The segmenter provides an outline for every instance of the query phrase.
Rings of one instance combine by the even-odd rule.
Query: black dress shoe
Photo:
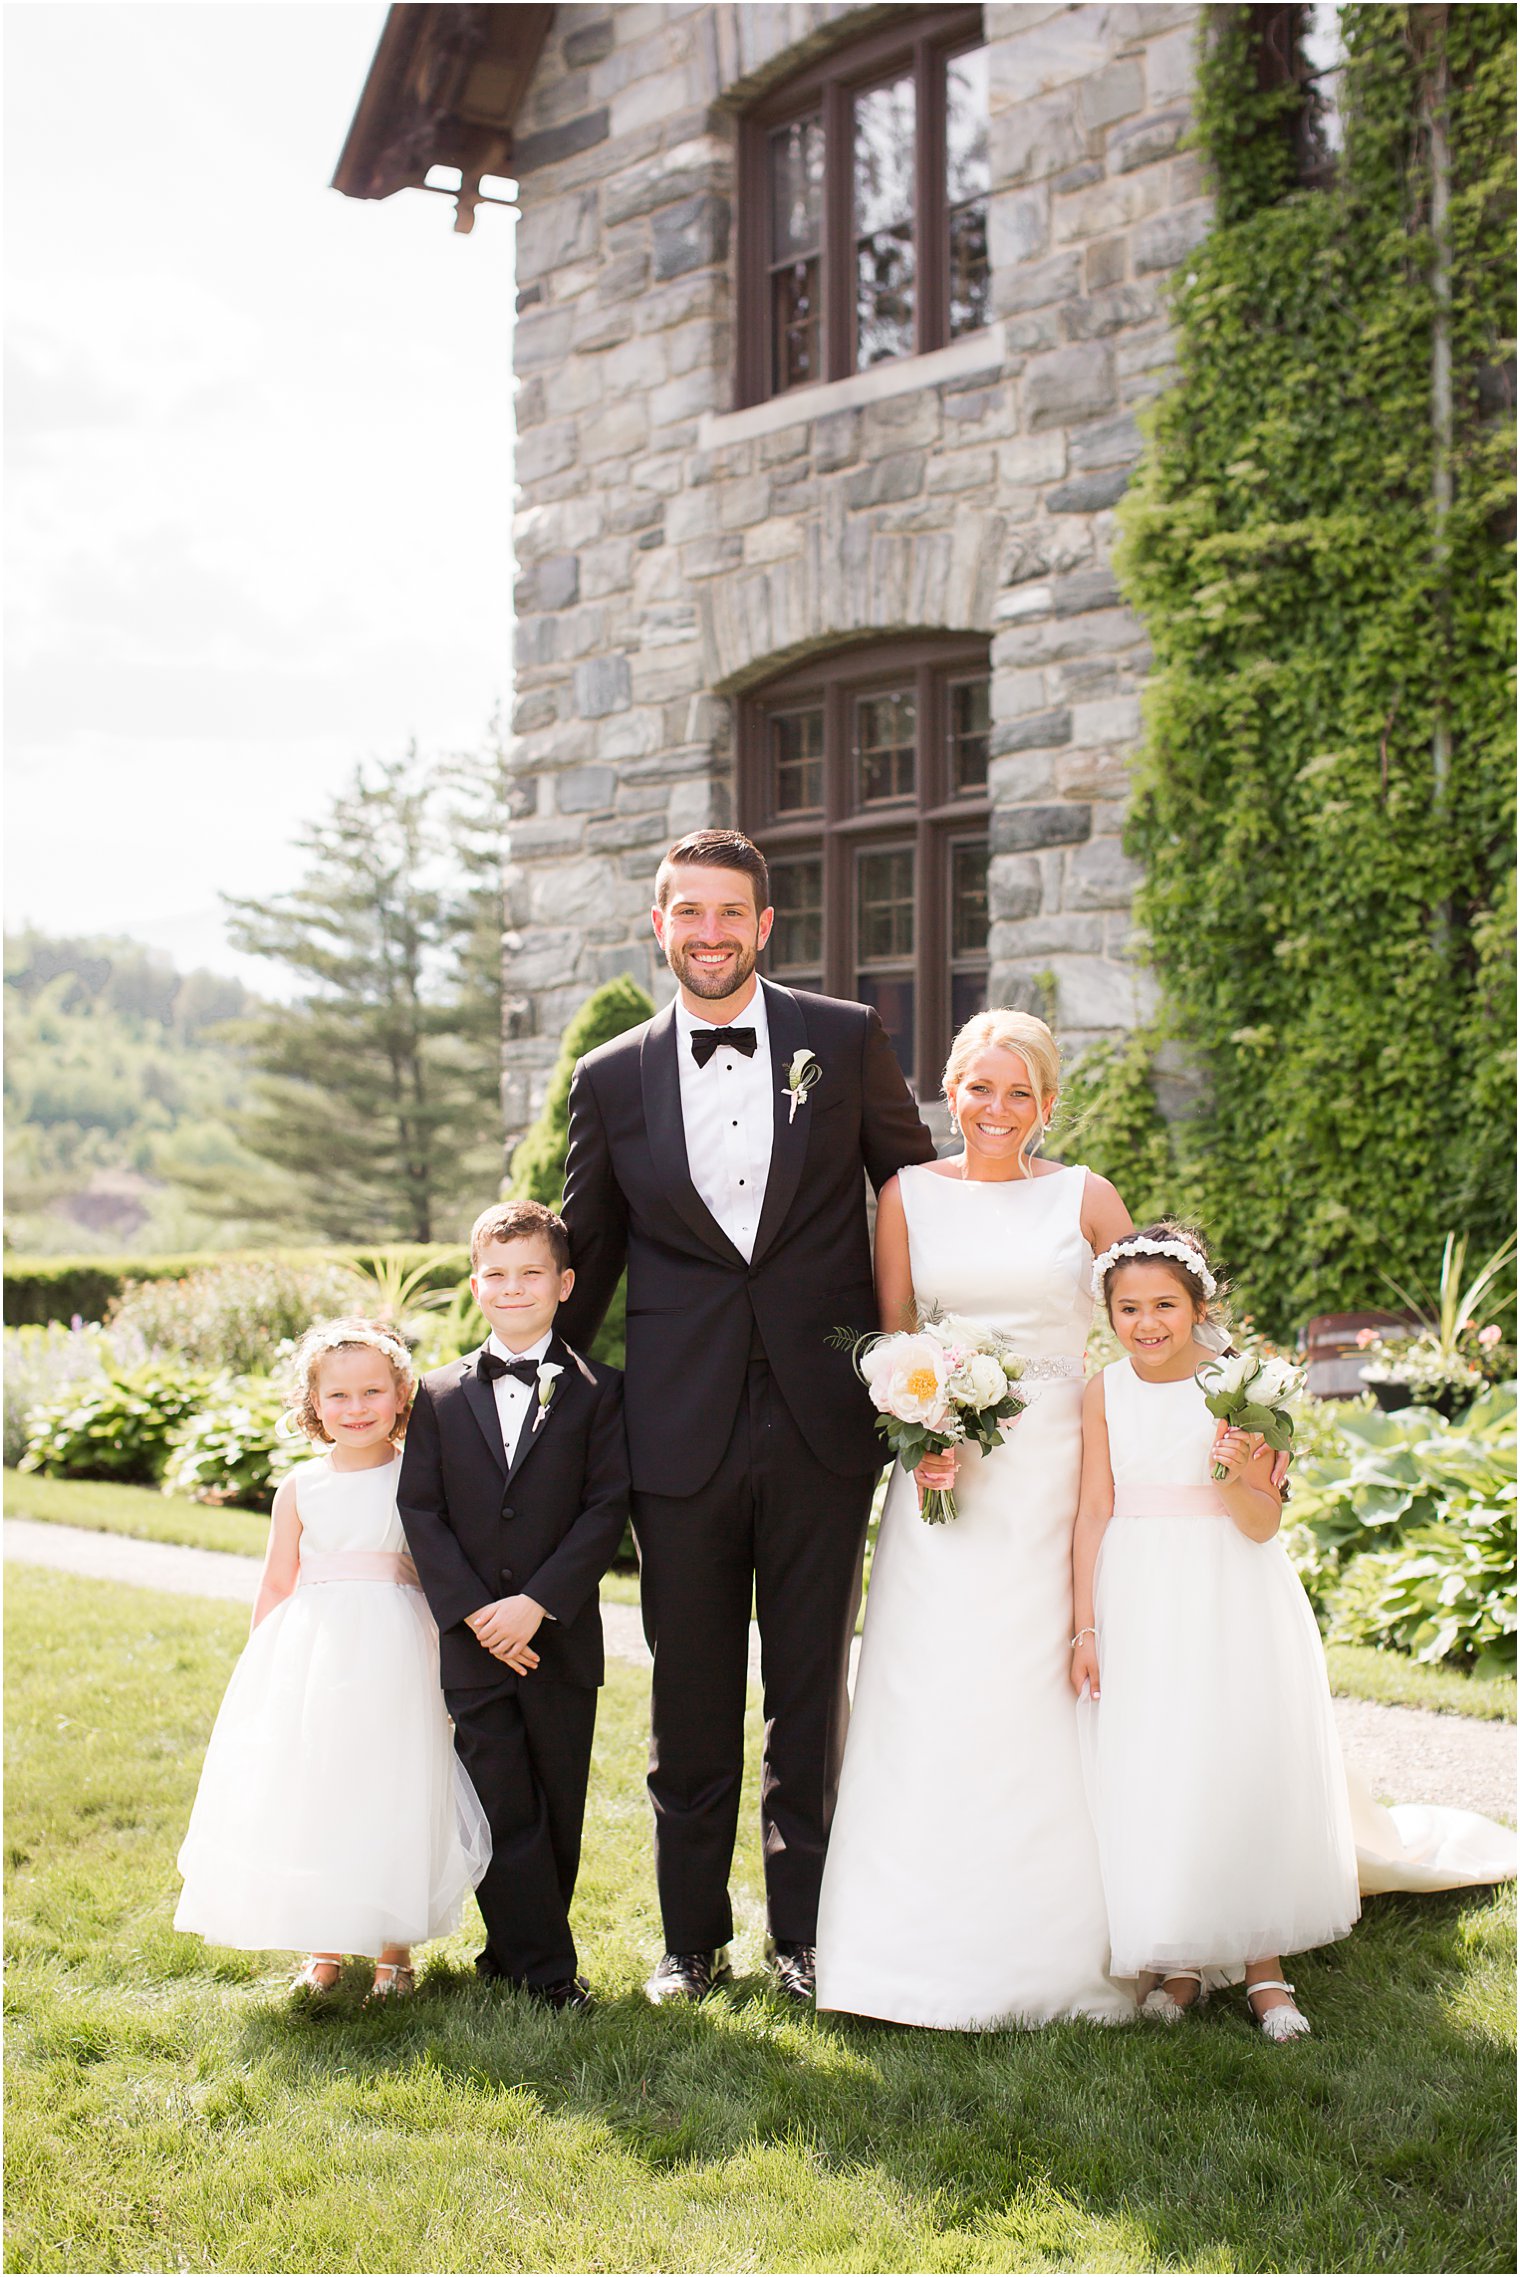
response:
[[[715,1987],[731,1979],[728,1949],[724,1947],[713,1951],[665,1953],[645,1986],[647,1997],[657,2005],[669,2001],[697,2002],[705,1998]]]
[[[779,1990],[800,2003],[810,2004],[815,2000],[816,1984],[816,1949],[812,1946],[798,1945],[786,1946],[773,1943],[767,1949],[767,1965]]]
[[[595,2006],[594,1998],[585,1979],[581,1976],[545,1985],[528,1985],[523,1988],[538,2002],[557,2011],[585,2011]]]

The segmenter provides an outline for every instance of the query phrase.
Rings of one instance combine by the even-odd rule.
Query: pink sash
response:
[[[410,1554],[402,1552],[352,1550],[323,1552],[302,1550],[298,1578],[300,1585],[352,1580],[384,1582],[406,1587],[421,1587]]]
[[[1229,1516],[1215,1488],[1207,1485],[1116,1484],[1114,1518],[1220,1517]]]

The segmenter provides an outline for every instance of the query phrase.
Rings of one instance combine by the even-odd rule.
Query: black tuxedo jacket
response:
[[[507,1686],[551,1678],[593,1688],[603,1681],[604,1659],[597,1585],[615,1553],[629,1512],[629,1476],[622,1415],[622,1379],[616,1370],[584,1361],[556,1332],[545,1357],[563,1368],[536,1430],[530,1408],[508,1470],[493,1387],[477,1374],[478,1350],[426,1376],[418,1388],[405,1440],[397,1506],[411,1554],[440,1632],[440,1677],[446,1689]],[[530,1596],[550,1614],[532,1640],[541,1665],[529,1678],[519,1679],[478,1642],[464,1620],[485,1604],[518,1592]]]
[[[846,1352],[831,1349],[827,1338],[841,1325],[861,1334],[877,1326],[862,1168],[877,1189],[906,1164],[928,1160],[934,1151],[875,1009],[764,983],[775,1104],[773,1150],[752,1261],[747,1263],[698,1196],[690,1177],[680,1100],[674,1006],[585,1056],[572,1078],[564,1203],[578,1280],[559,1317],[578,1343],[594,1336],[626,1263],[628,1282],[626,1392],[633,1487],[677,1498],[698,1492],[718,1466],[734,1426],[755,1329],[788,1408],[818,1461],[841,1477],[871,1471],[886,1459],[871,1407]],[[784,1082],[795,1051],[811,1049],[823,1072],[792,1118]]]

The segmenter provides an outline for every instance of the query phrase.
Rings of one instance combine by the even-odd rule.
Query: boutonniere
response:
[[[790,1102],[789,1123],[794,1120],[799,1107],[804,1103],[808,1092],[821,1079],[823,1072],[820,1064],[811,1050],[804,1048],[795,1053],[787,1067],[785,1090]]]
[[[537,1366],[536,1385],[538,1403],[533,1426],[534,1433],[545,1416],[554,1392],[556,1379],[563,1373],[563,1365],[542,1360]]]

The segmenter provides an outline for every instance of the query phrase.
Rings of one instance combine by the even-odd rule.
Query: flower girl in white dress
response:
[[[1346,1937],[1359,1916],[1358,1871],[1350,1807],[1319,1633],[1306,1595],[1277,1537],[1282,1509],[1270,1451],[1259,1438],[1214,1421],[1194,1374],[1214,1279],[1200,1245],[1180,1228],[1163,1223],[1122,1238],[1096,1261],[1095,1274],[1125,1355],[1085,1387],[1082,1490],[1073,1543],[1074,1627],[1071,1680],[1083,1702],[1085,1744],[1116,1977],[1139,1979],[1143,2013],[1175,2023],[1209,1985],[1245,1979],[1250,2008],[1272,2041],[1307,2033],[1280,1956]]]
[[[396,1512],[399,1452],[414,1389],[410,1355],[393,1333],[364,1321],[340,1319],[309,1330],[296,1349],[297,1421],[327,1452],[300,1466],[278,1488],[250,1640],[233,1673],[208,1748],[192,1816],[177,1862],[184,1881],[175,1925],[215,1943],[246,1949],[306,1949],[311,1955],[295,1983],[321,1993],[336,1985],[345,1952],[375,1958],[373,1996],[411,1991],[411,1944],[452,1931],[491,1854],[485,1816],[454,1750],[438,1677],[436,1632]]]

